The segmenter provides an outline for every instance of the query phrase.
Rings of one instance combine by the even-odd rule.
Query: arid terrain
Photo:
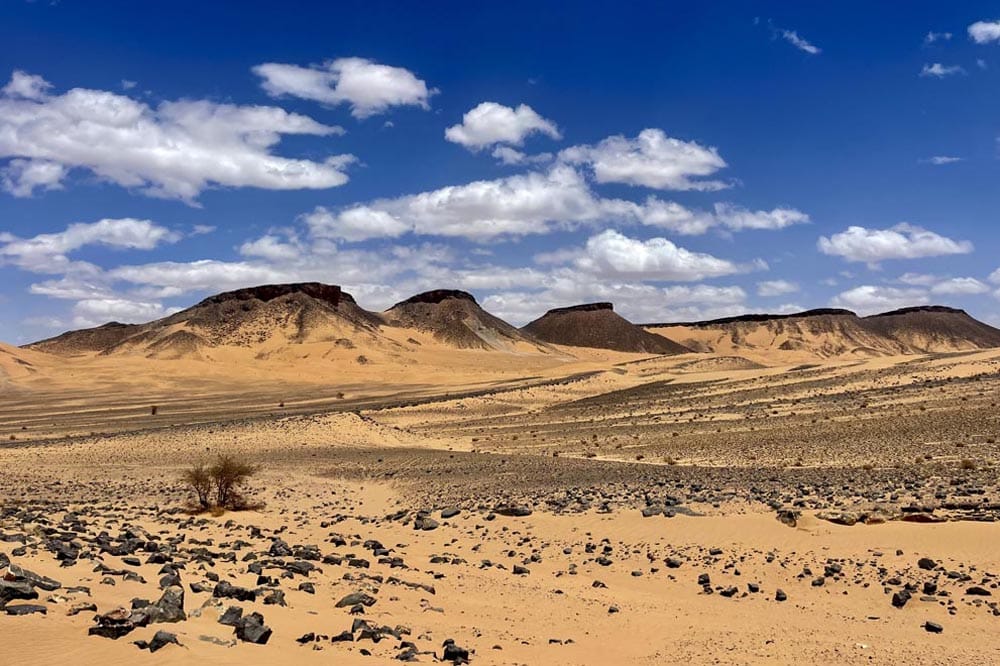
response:
[[[336,287],[280,286],[220,295],[156,323],[102,327],[18,348],[0,345],[0,563],[7,572],[0,584],[0,663],[157,664],[427,663],[520,664],[999,664],[1000,590],[1000,333],[957,310],[924,308],[867,319],[842,311],[640,327],[619,318],[603,303],[560,309],[519,330],[487,314],[463,292],[427,292],[381,313],[366,312]],[[200,512],[183,471],[222,453],[260,467],[246,485],[249,510]]]

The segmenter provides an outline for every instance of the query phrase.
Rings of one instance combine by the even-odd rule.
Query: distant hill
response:
[[[961,351],[1000,346],[1000,331],[974,319],[963,311],[942,306],[920,306],[862,318],[849,310],[835,309],[821,309],[792,314],[753,314],[706,321],[675,324],[647,324],[646,329],[667,335],[698,351],[731,354],[753,351],[799,352],[822,358],[845,357],[864,357],[913,353]]]
[[[940,351],[1000,347],[1000,330],[975,319],[963,310],[940,306],[923,306],[897,310],[864,318],[865,323],[871,330],[879,332],[900,342],[913,349],[924,351]]]
[[[481,308],[473,296],[467,292],[455,290],[433,290],[416,295],[393,306],[382,314],[385,322],[390,325],[413,328],[431,333],[439,341],[461,348],[495,350],[513,350],[517,345],[526,344],[537,348],[541,346],[532,338],[506,322],[490,314]]]
[[[28,345],[33,349],[65,355],[93,352],[102,354],[139,353],[158,358],[193,357],[208,348],[221,346],[254,347],[269,343],[280,344],[352,337],[358,333],[375,336],[382,322],[380,317],[359,307],[351,295],[334,286],[317,283],[269,285],[226,292],[210,297],[191,307],[172,315],[146,324],[130,325],[111,323],[96,328],[73,331]]]
[[[688,352],[688,348],[664,336],[649,332],[623,318],[613,311],[612,303],[593,303],[549,310],[546,314],[520,329],[540,340],[550,343],[569,346],[607,349],[625,352],[657,354],[678,354]]]

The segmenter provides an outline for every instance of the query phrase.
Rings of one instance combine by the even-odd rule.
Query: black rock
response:
[[[783,602],[787,600],[787,594],[781,589],[777,589],[775,595],[775,600],[779,602]]]
[[[925,631],[932,633],[943,633],[943,626],[937,623],[931,621],[927,621],[924,625]]]
[[[17,616],[21,616],[33,614],[47,614],[47,609],[45,606],[36,604],[14,604],[12,605],[7,605],[4,609],[7,615]]]
[[[254,612],[238,621],[235,628],[235,633],[238,639],[246,642],[263,645],[267,643],[273,631],[264,624],[264,619],[261,614]]]
[[[257,591],[235,586],[225,580],[217,584],[213,591],[213,596],[217,598],[232,598],[241,601],[256,601]]]
[[[933,559],[925,557],[923,557],[918,560],[918,567],[923,570],[932,570],[937,567],[937,563]]]
[[[903,608],[910,599],[911,595],[909,591],[904,589],[898,591],[893,594],[891,601],[892,606],[899,608]]]
[[[236,626],[243,614],[243,609],[237,606],[229,606],[219,619],[217,623],[229,626]]]
[[[347,595],[337,602],[336,607],[339,608],[358,605],[369,606],[369,607],[376,603],[377,600],[373,597],[363,592],[355,592]]]
[[[95,635],[115,640],[126,635],[135,629],[137,625],[131,620],[132,615],[131,612],[123,608],[119,608],[105,614],[96,616],[96,626],[90,627],[88,631],[88,635]]]
[[[453,639],[448,639],[443,643],[442,661],[449,661],[455,664],[465,664],[469,663],[469,651],[456,645]]]

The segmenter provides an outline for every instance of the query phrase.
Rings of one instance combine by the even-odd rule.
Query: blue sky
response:
[[[689,320],[754,311],[787,311],[833,305],[868,313],[921,303],[948,303],[1000,325],[1000,275],[996,223],[1000,202],[1000,7],[989,3],[897,3],[844,2],[833,8],[812,3],[623,3],[448,3],[173,2],[155,13],[134,2],[6,0],[0,11],[0,339],[20,343],[79,326],[157,318],[220,290],[277,281],[315,280],[344,285],[367,308],[378,310],[421,290],[449,287],[469,289],[491,311],[520,325],[554,306],[610,299],[621,313],[637,321]]]

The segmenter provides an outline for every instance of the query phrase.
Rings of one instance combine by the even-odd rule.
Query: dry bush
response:
[[[182,480],[189,485],[196,495],[199,504],[201,508],[206,509],[210,507],[210,497],[213,486],[212,478],[208,470],[203,463],[200,463],[185,471],[182,476]]]
[[[258,471],[257,467],[228,455],[220,455],[210,466],[200,463],[185,471],[182,477],[183,481],[188,484],[195,493],[201,508],[217,510],[226,509],[236,510],[249,508],[240,490],[252,475]]]

